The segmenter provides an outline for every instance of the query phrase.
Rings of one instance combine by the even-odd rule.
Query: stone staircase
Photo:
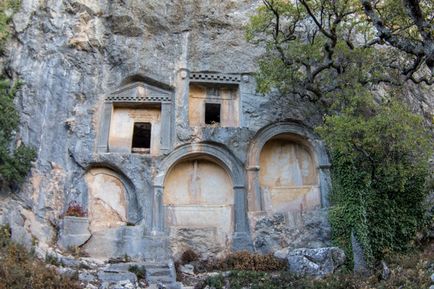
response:
[[[148,262],[144,263],[146,271],[146,278],[149,284],[160,284],[164,286],[169,289],[179,289],[182,287],[176,281],[176,275],[174,265],[172,260],[168,260],[165,262]]]

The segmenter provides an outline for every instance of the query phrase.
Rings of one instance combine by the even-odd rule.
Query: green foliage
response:
[[[256,76],[259,91],[263,93],[276,89],[283,94],[291,93],[311,102],[322,104],[321,108],[326,112],[325,121],[318,131],[329,147],[332,159],[332,187],[330,216],[335,242],[351,256],[350,236],[353,231],[361,243],[370,265],[384,256],[384,252],[406,250],[417,232],[426,222],[423,203],[427,195],[428,160],[432,153],[432,137],[424,127],[422,119],[412,114],[396,101],[399,95],[374,95],[372,90],[380,84],[386,84],[389,92],[399,93],[402,84],[409,79],[422,86],[422,81],[414,81],[415,77],[428,72],[425,85],[433,81],[428,62],[429,55],[415,55],[377,37],[373,24],[360,0],[338,0],[334,1],[312,0],[263,0],[264,4],[251,19],[246,34],[250,42],[263,45],[265,52],[259,60],[259,71]],[[402,3],[408,3],[395,0],[379,0],[373,10],[385,20],[387,26],[408,45],[417,40],[420,45],[424,31],[416,25],[417,20]],[[431,15],[434,8],[432,1],[416,1],[422,10],[419,20],[423,18],[432,23]]]
[[[0,55],[6,42],[10,35],[9,22],[13,14],[20,6],[21,1],[17,0],[2,0],[0,3]]]
[[[368,116],[348,110],[338,115],[326,117],[325,124],[316,130],[326,142],[330,150],[333,164],[332,173],[333,189],[330,197],[331,201],[330,217],[333,237],[337,245],[346,249],[347,255],[351,256],[350,232],[354,231],[364,249],[366,257],[371,264],[383,257],[385,252],[407,250],[410,242],[415,236],[417,231],[423,227],[426,221],[424,202],[429,191],[426,184],[429,173],[429,159],[432,153],[432,139],[430,133],[424,127],[422,118],[411,113],[395,100],[375,108]]]
[[[372,289],[405,288],[414,289],[427,288],[431,285],[430,276],[434,271],[434,241],[420,248],[404,255],[398,254],[388,254],[385,258],[390,270],[390,277],[387,281],[381,279],[382,268],[375,269],[373,275],[368,277],[356,275],[351,272],[340,271],[322,279],[317,279],[310,277],[299,277],[292,275],[286,271],[277,271],[268,273],[264,272],[250,271],[233,271],[224,274],[220,274],[211,276],[201,284],[194,288],[204,288],[207,286],[217,288],[234,288],[239,289],[243,288],[260,289]]]
[[[19,82],[12,84],[2,76],[0,71],[0,187],[4,185],[20,184],[31,167],[31,161],[34,160],[36,155],[34,150],[23,145],[17,144],[16,147],[10,145],[19,123],[19,116],[15,108],[13,101],[16,92],[20,85]],[[9,22],[13,14],[20,7],[20,1],[14,0],[5,0],[0,2],[0,55],[3,50],[4,46],[9,37],[10,31]]]
[[[14,130],[17,128],[19,121],[19,116],[16,110],[13,102],[14,96],[19,85],[17,84],[11,85],[9,81],[2,79],[4,80],[0,80],[0,184],[18,184],[23,181],[24,178],[31,166],[31,161],[34,160],[36,154],[34,150],[23,145],[18,145],[15,150],[11,150],[10,143],[14,134]]]
[[[259,60],[259,71],[256,76],[259,92],[264,93],[277,88],[282,94],[291,93],[309,101],[322,103],[325,108],[341,109],[349,98],[362,98],[375,84],[382,83],[400,85],[406,80],[415,78],[414,74],[422,75],[427,74],[428,83],[434,80],[422,57],[414,56],[392,47],[381,46],[375,29],[365,13],[360,0],[338,0],[334,1],[312,0],[263,0],[264,4],[251,19],[246,32],[247,41],[262,45],[266,51]],[[409,18],[407,10],[396,0],[379,0],[375,9],[387,19],[394,33],[402,35],[410,43],[420,36],[413,19]],[[432,1],[421,1],[420,6],[429,15],[434,8]]]

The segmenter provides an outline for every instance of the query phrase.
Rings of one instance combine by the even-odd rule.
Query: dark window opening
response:
[[[220,123],[220,109],[221,105],[220,104],[210,103],[205,103],[205,124],[211,124]]]
[[[132,146],[132,151],[135,152],[142,152],[144,153],[149,152],[151,141],[151,123],[134,123],[133,137]]]

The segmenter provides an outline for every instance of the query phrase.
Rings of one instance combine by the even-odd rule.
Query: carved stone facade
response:
[[[114,250],[120,239],[114,236],[129,227],[142,229],[142,235],[131,237],[142,242],[137,252],[127,250],[129,255],[138,257],[152,253],[140,239],[167,242],[173,256],[178,256],[188,249],[193,249],[204,257],[225,255],[232,250],[255,250],[252,235],[257,218],[278,213],[299,215],[316,210],[327,205],[327,196],[330,186],[328,157],[322,143],[310,129],[299,122],[289,121],[266,123],[258,131],[249,127],[242,113],[246,97],[254,93],[251,77],[247,74],[196,73],[183,69],[177,72],[177,78],[173,86],[141,76],[132,76],[123,81],[120,88],[106,95],[100,119],[95,158],[86,175],[87,198],[82,201],[88,206],[91,237],[84,247],[91,256],[102,258],[117,257],[112,252],[125,252],[125,248]],[[149,123],[149,149],[135,150],[134,143],[137,123]],[[244,151],[208,138],[207,133],[216,134],[223,138],[241,131],[238,141],[247,143]],[[143,177],[147,184],[134,183],[138,175],[122,169],[126,166],[135,166],[137,172],[147,173]],[[130,212],[134,212],[131,217],[126,215]],[[187,140],[182,139],[187,133]]]

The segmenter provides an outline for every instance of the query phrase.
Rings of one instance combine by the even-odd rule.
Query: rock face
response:
[[[319,209],[305,213],[297,212],[290,212],[285,214],[281,213],[269,216],[261,217],[256,221],[253,232],[255,249],[259,252],[264,253],[271,253],[282,248],[289,250],[297,248],[317,248],[330,246],[331,230],[330,225],[328,221],[326,209]]]
[[[308,220],[321,206],[325,207],[330,186],[328,157],[323,145],[310,127],[322,119],[320,113],[312,104],[296,102],[292,96],[258,95],[253,74],[256,69],[256,59],[264,50],[245,41],[243,29],[261,1],[151,1],[23,0],[21,8],[13,18],[14,37],[8,45],[5,66],[9,75],[24,82],[16,103],[21,115],[21,126],[16,138],[36,148],[38,156],[30,175],[19,194],[21,210],[14,214],[12,209],[5,208],[1,220],[12,225],[13,236],[30,245],[34,236],[46,245],[58,244],[60,248],[78,247],[92,257],[105,260],[128,255],[132,259],[161,261],[170,256],[179,256],[187,249],[195,250],[204,258],[221,256],[232,250],[256,250],[265,253],[293,244],[315,247],[323,246],[327,236],[327,229],[314,233],[307,228],[317,225],[319,221]],[[88,217],[76,223],[62,217],[71,202],[79,204]],[[289,213],[303,220],[294,225],[283,225],[272,215]],[[257,221],[257,216],[268,216],[273,227],[269,230],[267,219]]]
[[[288,261],[289,271],[297,275],[302,276],[310,276],[323,277],[331,274],[345,262],[345,256],[344,251],[336,247],[325,247],[327,248],[309,249],[297,249],[290,252],[287,257]]]
[[[244,41],[244,28],[250,16],[262,1],[230,1],[89,0],[22,0],[22,6],[13,19],[14,36],[8,45],[4,62],[7,74],[25,83],[15,100],[22,119],[16,139],[36,148],[38,156],[26,182],[14,201],[7,195],[0,200],[0,221],[11,225],[12,237],[30,247],[35,237],[42,249],[57,243],[62,247],[78,246],[92,257],[107,260],[126,256],[139,261],[164,262],[188,249],[197,250],[203,258],[225,254],[231,250],[255,250],[265,253],[291,246],[290,248],[328,246],[329,230],[324,211],[330,186],[329,161],[324,145],[311,128],[322,119],[321,113],[313,104],[297,102],[293,96],[259,95],[253,75],[257,68],[255,60],[264,50]],[[89,218],[78,225],[61,219],[71,202],[79,203]]]

